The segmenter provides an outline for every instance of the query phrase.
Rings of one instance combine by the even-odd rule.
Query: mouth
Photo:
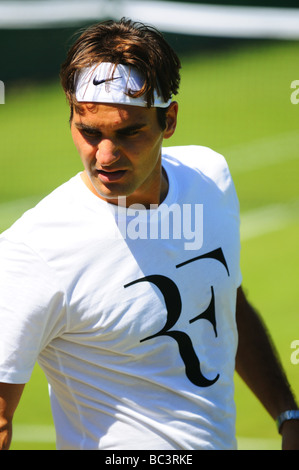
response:
[[[96,174],[100,177],[98,178],[103,182],[112,182],[120,180],[124,175],[126,172],[126,170],[104,171],[106,170],[96,170]]]

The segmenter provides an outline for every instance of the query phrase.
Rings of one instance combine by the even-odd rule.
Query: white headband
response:
[[[120,64],[116,66],[113,76],[114,64],[104,62],[98,65],[83,69],[77,77],[75,85],[76,89],[76,98],[78,102],[91,102],[98,103],[121,104],[136,106],[147,107],[147,102],[144,95],[136,98],[131,97],[127,93],[130,91],[139,91],[142,87],[144,83],[144,79],[138,71],[133,67]],[[153,107],[158,107],[165,108],[169,106],[172,100],[165,102],[163,98],[159,96],[155,89]]]

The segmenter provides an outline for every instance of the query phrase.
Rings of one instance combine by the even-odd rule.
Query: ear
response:
[[[176,128],[177,123],[178,107],[178,103],[176,102],[172,102],[169,107],[166,114],[166,127],[164,131],[164,138],[167,139],[171,137],[174,133]]]

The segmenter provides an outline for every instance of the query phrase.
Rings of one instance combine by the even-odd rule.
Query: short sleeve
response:
[[[40,352],[56,337],[62,334],[66,326],[66,317],[65,296],[54,273],[43,259],[27,246],[21,243],[16,243],[0,238],[0,245],[0,381],[8,383],[26,383],[29,379]]]

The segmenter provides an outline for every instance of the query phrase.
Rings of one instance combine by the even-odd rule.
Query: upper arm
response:
[[[240,286],[237,290],[237,298],[236,311],[237,315],[242,313],[242,312],[248,303],[244,292],[242,286]]]
[[[242,287],[241,285],[237,290],[236,309],[236,317],[237,327],[240,334],[240,330],[244,325],[248,321],[252,320],[253,317],[256,316],[256,311],[255,311],[250,303],[247,298]]]
[[[244,371],[243,370],[244,360],[247,359],[250,354],[251,348],[261,335],[264,336],[264,329],[260,317],[247,299],[247,298],[241,285],[237,290],[236,313],[236,321],[238,333],[238,346],[236,358],[236,369],[242,377]]]
[[[60,335],[66,327],[67,323],[66,297],[57,274],[39,254],[25,244],[12,242],[0,237],[0,329],[1,333],[0,344],[0,382],[7,383],[25,383],[29,381],[35,364],[39,355],[53,339]]]

